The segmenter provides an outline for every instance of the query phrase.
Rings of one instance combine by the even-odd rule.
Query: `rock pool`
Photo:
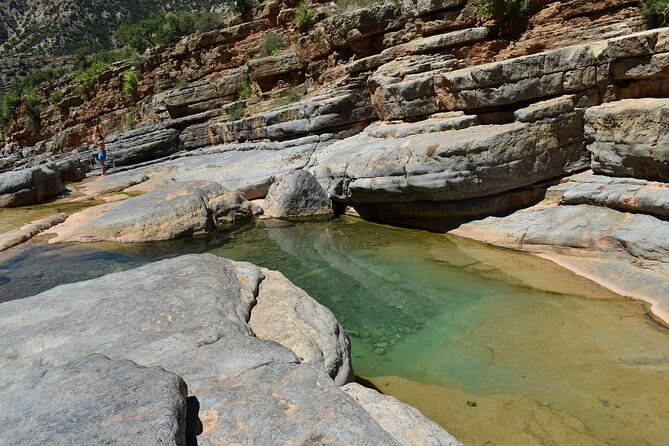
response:
[[[209,252],[279,270],[333,312],[351,336],[355,373],[381,390],[415,406],[467,444],[664,444],[669,434],[669,330],[652,320],[644,303],[624,298],[547,261],[529,255],[487,246],[456,237],[378,225],[344,217],[327,222],[292,224],[270,220],[233,232],[172,242],[131,245],[49,245],[39,241],[0,253],[0,301],[31,295],[61,283],[81,280],[188,252]]]

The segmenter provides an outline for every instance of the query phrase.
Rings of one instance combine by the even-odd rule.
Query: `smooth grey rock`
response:
[[[432,133],[450,130],[454,130],[466,128],[478,124],[478,118],[474,115],[466,115],[462,112],[448,112],[434,115],[425,120],[414,123],[403,122],[377,123],[369,126],[365,129],[369,137],[378,138],[395,138],[411,136],[417,134]]]
[[[213,144],[220,143],[224,144],[229,143],[266,140],[278,141],[298,138],[306,135],[327,133],[340,128],[354,126],[355,124],[367,122],[375,118],[375,113],[368,95],[361,84],[353,83],[344,88],[335,89],[314,97],[293,104],[236,121],[213,124],[210,127],[211,140]]]
[[[332,203],[322,187],[310,172],[303,170],[299,170],[282,175],[270,186],[262,207],[265,215],[277,218],[306,217],[310,216],[333,215]]]
[[[551,189],[550,193],[561,193],[560,203],[567,205],[586,204],[606,207],[625,212],[648,214],[661,219],[669,220],[669,184],[635,179],[610,177],[590,174],[579,174],[568,178],[564,183]]]
[[[127,360],[111,360],[101,355],[94,354],[81,359],[75,359],[63,365],[57,364],[44,365],[36,363],[31,367],[12,371],[11,376],[5,372],[0,380],[0,389],[3,395],[3,403],[0,407],[0,419],[3,441],[25,445],[113,444],[122,445],[165,445],[186,446],[185,428],[187,387],[181,378],[158,367],[146,368]]]
[[[80,241],[89,242],[98,241],[137,242],[174,239],[210,231],[217,227],[225,224],[245,222],[252,219],[252,210],[250,204],[238,194],[227,190],[217,183],[201,181],[199,182],[177,183],[140,196],[121,201],[97,206],[83,211],[64,223],[50,230],[59,235],[49,243],[56,243],[68,241]]]
[[[249,321],[249,325],[259,339],[272,339],[289,348],[297,355],[301,362],[316,363],[333,379],[336,385],[343,385],[353,380],[353,373],[350,361],[350,342],[344,331],[330,311],[316,302],[305,292],[288,281],[282,280],[279,273],[272,271],[264,271],[265,278],[273,278],[277,280],[263,281],[260,285],[256,302]]]
[[[182,144],[179,138],[179,131],[173,128],[169,128],[166,124],[157,124],[144,127],[128,132],[112,135],[106,140],[106,145],[108,162],[114,166],[127,166],[150,160],[159,159],[176,152],[182,149]]]
[[[588,143],[588,149],[592,154],[592,168],[594,172],[608,175],[632,177],[652,180],[669,181],[669,99],[646,99],[629,99],[604,104],[587,109],[585,115],[585,133]]]
[[[0,234],[0,251],[2,251],[26,241],[43,231],[63,222],[67,219],[68,215],[63,213],[59,213],[36,221],[31,222],[17,229]]]
[[[106,176],[121,184],[127,179],[148,177],[149,179],[130,189],[136,191],[149,191],[169,185],[175,182],[206,181],[216,182],[229,190],[238,191],[248,199],[264,198],[275,177],[304,167],[317,147],[331,143],[326,137],[323,143],[318,135],[280,143],[270,142],[216,146],[180,157],[130,171]],[[95,190],[98,181],[86,184],[84,190]],[[107,179],[101,184],[106,184]]]
[[[491,196],[585,169],[590,161],[582,139],[582,119],[580,113],[575,112],[533,123],[475,126],[460,130],[415,135],[396,139],[374,139],[364,134],[345,139],[316,152],[308,167],[334,200],[350,204],[397,203],[424,201],[452,201]]]
[[[39,203],[48,198],[58,195],[63,192],[61,180],[60,171],[55,164],[47,164],[15,171],[7,172],[0,174],[0,208],[5,207],[13,207],[22,206]]]
[[[71,157],[65,159],[56,161],[55,163],[58,167],[61,173],[61,180],[64,181],[76,182],[81,181],[86,178],[86,170],[84,166],[78,158]]]
[[[625,253],[640,259],[663,262],[669,259],[669,222],[647,215],[639,214],[630,214],[606,208],[586,205],[571,205],[522,210],[503,218],[492,217],[468,223],[453,231],[456,235],[467,235],[467,231],[487,233],[491,239],[504,240],[506,244],[541,245],[560,246],[615,253]]]
[[[105,276],[90,281],[60,286],[36,296],[0,304],[0,365],[5,372],[0,379],[10,385],[22,374],[21,364],[37,362],[52,367],[94,352],[103,354],[113,359],[129,359],[143,366],[160,366],[182,377],[188,385],[190,396],[198,403],[189,408],[193,417],[201,422],[203,433],[196,439],[200,445],[229,443],[263,445],[288,444],[392,445],[400,444],[374,421],[364,409],[342,391],[317,363],[303,365],[290,350],[269,339],[258,339],[249,325],[261,284],[271,286],[272,293],[281,289],[292,294],[288,281],[278,273],[270,273],[249,263],[235,262],[210,255],[188,255]],[[275,316],[289,326],[295,317],[276,312]],[[29,416],[32,408],[26,408],[16,416]],[[280,301],[286,297],[276,293],[271,298]]]
[[[428,419],[416,409],[390,396],[383,395],[378,392],[355,383],[349,383],[341,388],[356,400],[379,424],[402,444],[413,446],[462,446],[462,443],[446,432],[439,426]]]
[[[566,95],[560,97],[538,102],[524,108],[516,110],[514,113],[516,120],[520,122],[535,122],[542,119],[558,117],[563,114],[574,112],[574,105],[575,95]]]

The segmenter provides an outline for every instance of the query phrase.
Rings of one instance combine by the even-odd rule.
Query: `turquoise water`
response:
[[[471,444],[484,444],[487,438],[493,444],[659,444],[669,437],[669,332],[649,319],[641,303],[621,297],[549,262],[531,256],[444,235],[377,225],[354,219],[342,218],[327,222],[293,224],[268,220],[235,232],[171,242],[134,245],[49,245],[34,243],[0,254],[0,300],[22,297],[62,283],[85,279],[188,252],[208,252],[278,270],[333,312],[351,337],[354,372],[414,405]],[[476,410],[455,405],[461,395],[479,402]],[[521,406],[511,411],[510,400]],[[508,425],[509,432],[497,432]],[[530,437],[517,436],[532,431]]]

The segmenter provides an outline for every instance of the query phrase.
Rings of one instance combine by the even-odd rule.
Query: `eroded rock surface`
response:
[[[265,215],[277,218],[306,217],[311,216],[333,215],[332,202],[313,175],[307,171],[301,170],[282,175],[270,186],[262,207]]]
[[[53,243],[69,241],[100,241],[133,242],[167,240],[207,232],[225,224],[246,222],[252,218],[252,210],[250,204],[238,194],[228,191],[218,184],[210,182],[201,181],[174,184],[143,195],[90,208],[74,216],[63,224],[50,229],[59,236],[49,241]]]
[[[20,378],[35,383],[23,373],[25,367],[37,363],[46,368],[54,368],[93,353],[103,354],[115,361],[129,359],[144,367],[159,366],[182,377],[188,386],[191,400],[188,417],[202,426],[198,444],[230,443],[266,445],[310,443],[352,445],[389,445],[402,444],[377,424],[367,411],[338,388],[319,360],[304,363],[288,348],[275,341],[270,329],[265,330],[265,339],[256,338],[254,329],[263,330],[263,322],[256,321],[253,328],[248,324],[262,288],[270,291],[262,299],[280,302],[293,296],[296,289],[282,275],[242,262],[235,262],[210,255],[189,255],[159,262],[85,282],[63,285],[35,296],[1,304],[0,321],[0,365],[5,372],[0,380],[7,386],[14,386]],[[325,331],[315,330],[302,334],[297,330],[292,334],[305,337],[294,345],[318,344],[327,345],[338,342]],[[95,413],[106,403],[91,397],[78,410]],[[296,317],[278,311],[271,322],[283,321],[289,328]],[[32,408],[22,407],[13,416],[25,418],[31,414]],[[163,399],[165,388],[153,388],[152,397]],[[31,398],[51,397],[29,389]],[[339,351],[348,356],[348,345],[340,345]],[[330,313],[327,325],[337,324]],[[65,400],[64,413],[72,410]]]
[[[39,203],[46,199],[57,195],[63,192],[61,180],[60,171],[56,165],[52,164],[48,164],[15,171],[7,172],[0,174],[0,207],[13,207],[22,206]]]
[[[592,154],[592,170],[598,173],[609,175],[640,178],[650,180],[669,181],[669,99],[644,98],[646,99],[630,99],[613,102],[590,108],[585,112],[585,132],[588,143],[588,149]]]
[[[127,360],[111,360],[99,354],[93,354],[80,359],[76,358],[64,363],[34,364],[21,363],[25,367],[3,375],[0,381],[4,401],[0,409],[3,441],[26,445],[111,444],[126,445],[159,445],[186,446],[185,426],[187,387],[181,378],[158,367],[145,368]]]
[[[349,383],[341,388],[351,396],[386,430],[402,444],[414,446],[463,446],[460,442],[437,425],[429,420],[416,409],[401,402],[394,397],[383,395],[378,392],[355,383]]]

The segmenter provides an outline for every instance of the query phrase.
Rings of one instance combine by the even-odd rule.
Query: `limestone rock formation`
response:
[[[195,182],[179,183],[139,196],[90,208],[75,215],[64,223],[49,230],[59,235],[49,241],[53,243],[68,241],[100,241],[135,242],[173,239],[206,232],[225,224],[245,222],[252,218],[251,206],[243,197],[227,190],[215,183],[201,181]]]
[[[36,296],[0,304],[0,365],[5,372],[0,379],[5,395],[21,379],[33,386],[39,375],[23,373],[36,363],[49,370],[93,353],[104,354],[114,361],[131,360],[144,367],[159,366],[182,377],[189,390],[188,418],[202,429],[191,432],[200,444],[236,443],[261,445],[319,443],[343,445],[403,445],[382,428],[355,400],[339,389],[318,359],[313,363],[303,362],[259,321],[250,326],[257,298],[264,288],[271,291],[262,300],[282,301],[294,295],[295,289],[283,276],[243,262],[235,262],[209,255],[188,255],[84,282],[60,286]],[[339,342],[330,332],[318,330],[294,331],[293,345],[319,344],[324,346]],[[97,414],[109,402],[90,396],[86,400],[75,392],[62,406],[63,413],[71,413],[70,402],[79,404],[76,409],[89,414]],[[127,362],[109,372],[115,381],[128,370],[141,381],[147,373],[162,374],[155,369],[144,371]],[[160,407],[178,387],[154,385],[148,403]],[[271,324],[290,326],[295,316],[278,311]],[[33,407],[18,407],[12,417],[29,417]],[[27,398],[52,398],[33,389]],[[337,321],[325,310],[326,323],[334,327]],[[348,345],[339,345],[339,352],[348,357]],[[264,330],[265,340],[255,336],[255,329]],[[274,305],[267,301],[258,305]],[[178,418],[174,412],[170,420]]]
[[[349,383],[341,388],[351,396],[386,430],[402,444],[414,446],[463,446],[460,442],[437,425],[429,420],[417,410],[401,402],[393,397],[383,395],[371,389],[362,386],[356,383]]]
[[[52,164],[48,164],[30,168],[7,172],[0,174],[0,207],[13,207],[22,206],[39,203],[46,199],[60,194],[63,190],[61,179],[60,171],[56,165]]]
[[[270,187],[264,201],[263,206],[264,215],[277,218],[305,217],[333,215],[332,202],[313,175],[307,171],[300,170],[285,174],[278,178]]]
[[[43,231],[63,222],[68,218],[67,214],[60,213],[35,221],[31,222],[16,229],[0,234],[0,251],[2,251],[26,241]]]
[[[179,138],[179,133],[176,129],[168,127],[164,124],[145,126],[130,132],[113,135],[106,140],[109,160],[115,166],[124,166],[136,164],[146,161],[161,158],[181,150],[182,144]]]
[[[158,367],[145,368],[127,360],[111,360],[99,354],[94,354],[81,358],[72,358],[69,362],[45,364],[20,364],[25,367],[14,371],[11,375],[5,374],[0,379],[4,402],[0,408],[0,420],[3,425],[3,438],[19,444],[32,445],[100,444],[184,446],[186,437],[185,427],[187,387],[181,378]]]
[[[588,149],[592,154],[592,168],[595,172],[609,175],[640,178],[650,180],[669,181],[669,99],[646,99],[630,99],[607,103],[588,109],[585,114],[585,134],[588,141]]]

